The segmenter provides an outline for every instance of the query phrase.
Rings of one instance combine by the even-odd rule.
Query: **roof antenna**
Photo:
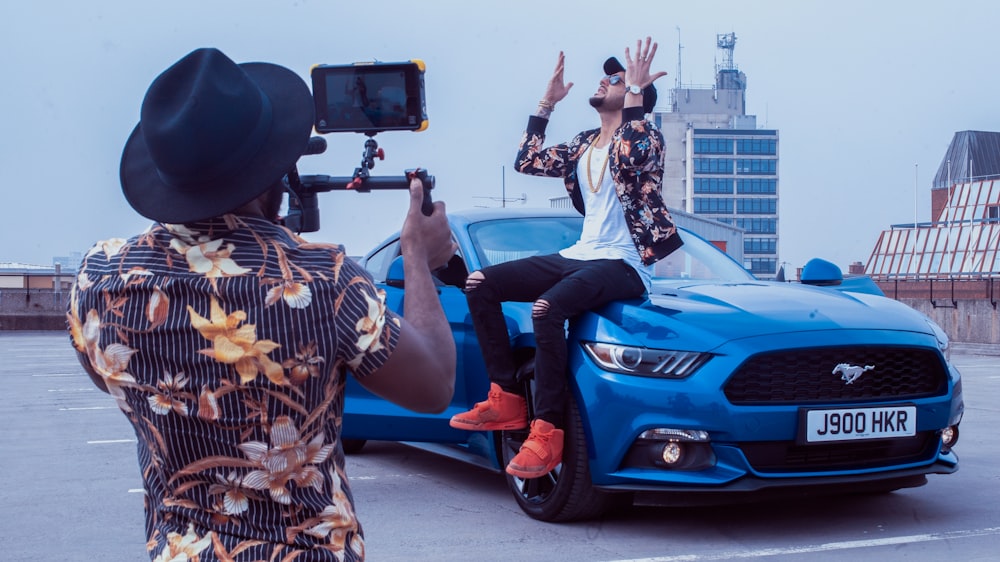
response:
[[[676,26],[678,37],[678,54],[677,69],[676,88],[679,89],[682,87],[681,71],[682,67],[682,57],[681,52],[683,47],[681,43],[680,34],[680,27]]]

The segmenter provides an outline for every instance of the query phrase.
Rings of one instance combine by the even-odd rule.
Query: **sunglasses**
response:
[[[623,82],[624,78],[617,74],[615,75],[604,76],[606,77],[610,85],[616,85]]]

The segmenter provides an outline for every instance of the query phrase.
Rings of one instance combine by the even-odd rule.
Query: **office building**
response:
[[[683,85],[678,75],[676,87],[670,90],[666,105],[658,105],[652,116],[664,135],[666,146],[664,168],[663,195],[668,205],[698,216],[738,227],[744,231],[741,252],[724,247],[729,254],[742,261],[747,269],[762,279],[776,279],[779,262],[779,217],[778,130],[758,128],[756,116],[746,114],[746,75],[738,69],[733,60],[736,37],[734,33],[717,35],[717,46],[722,54],[722,62],[717,65],[714,86]]]

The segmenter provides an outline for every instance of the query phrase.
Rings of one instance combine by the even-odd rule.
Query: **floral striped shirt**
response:
[[[383,365],[399,337],[399,319],[387,310],[369,275],[337,245],[309,243],[284,228],[259,218],[230,215],[185,226],[158,224],[130,240],[115,239],[99,243],[85,255],[67,315],[73,344],[103,381],[136,431],[140,469],[146,492],[147,549],[152,560],[364,560],[363,533],[356,519],[339,439],[346,372],[362,377]]]

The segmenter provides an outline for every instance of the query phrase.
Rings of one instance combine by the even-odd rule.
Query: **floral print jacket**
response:
[[[73,345],[105,385],[132,424],[138,439],[138,458],[146,494],[147,549],[152,560],[363,560],[363,534],[355,517],[340,438],[346,372],[362,378],[383,364],[399,339],[399,319],[384,307],[383,298],[366,272],[337,245],[309,243],[283,228],[260,218],[228,216],[184,226],[157,224],[132,240],[115,239],[98,244],[84,257],[67,316]]]
[[[643,118],[641,107],[623,109],[623,123],[615,133],[611,141],[610,164],[613,179],[627,222],[630,226],[630,234],[644,265],[650,265],[665,257],[682,245],[672,218],[663,200],[660,189],[663,172],[662,163],[663,137],[655,126]],[[577,171],[578,162],[600,131],[596,129],[581,132],[569,142],[544,148],[545,132],[549,120],[531,115],[519,148],[515,163],[516,171],[531,175],[564,178],[566,187],[574,206],[581,214],[586,214]]]

